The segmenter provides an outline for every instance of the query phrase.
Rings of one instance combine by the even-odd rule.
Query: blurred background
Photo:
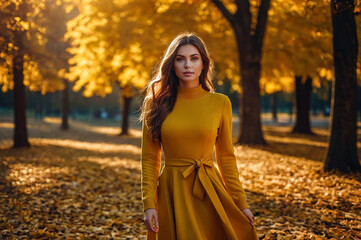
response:
[[[237,49],[237,41],[233,26],[212,1],[193,0],[169,1],[162,0],[138,1],[105,0],[101,1],[92,0],[70,1],[66,0],[12,1],[7,0],[1,3],[0,104],[0,116],[8,116],[13,114],[14,104],[14,86],[13,79],[14,57],[19,51],[22,55],[23,67],[23,83],[25,87],[26,115],[30,117],[61,116],[64,111],[67,117],[75,119],[107,119],[116,121],[137,115],[136,111],[141,103],[140,92],[151,77],[157,63],[172,39],[178,34],[185,31],[195,32],[205,41],[215,62],[216,69],[214,79],[215,90],[226,94],[231,98],[235,114],[239,112],[239,96],[242,92],[242,77],[240,73],[240,53]],[[324,1],[272,0],[269,7],[267,23],[264,27],[264,33],[259,81],[261,110],[265,118],[277,120],[277,114],[285,113],[288,122],[295,119],[295,79],[298,75],[304,81],[307,76],[311,78],[310,99],[310,115],[315,116],[329,116],[330,112],[333,61],[332,52],[332,28],[329,1]],[[255,32],[260,1],[249,1],[250,13],[252,14],[250,36]],[[230,14],[237,12],[236,2],[228,0],[222,2]],[[360,61],[357,65],[357,102],[360,103]],[[356,16],[357,28],[360,29],[360,17]],[[361,104],[358,104],[358,117],[361,113]],[[354,12],[359,13],[358,4]]]
[[[360,0],[97,0],[0,0],[0,239],[145,239],[146,229],[143,220],[141,192],[141,124],[137,120],[146,84],[151,78],[166,48],[177,35],[183,32],[194,32],[204,40],[215,64],[213,83],[216,91],[228,95],[233,105],[233,139],[241,181],[254,215],[259,238],[283,240],[298,239],[361,239],[360,177],[361,131],[361,63],[360,59],[361,21]]]

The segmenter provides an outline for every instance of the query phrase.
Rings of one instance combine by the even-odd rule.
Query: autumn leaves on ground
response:
[[[63,131],[59,130],[60,118],[28,119],[31,149],[11,149],[13,128],[12,119],[4,117],[0,122],[0,158],[5,160],[5,165],[1,165],[0,239],[56,238],[77,239],[145,239],[146,228],[143,223],[143,217],[140,187],[140,144],[141,135],[140,126],[131,120],[131,137],[118,137],[119,129],[117,122],[93,122],[71,121],[71,131]],[[314,129],[316,136],[289,135],[290,127],[282,126],[263,126],[265,137],[269,145],[263,147],[235,146],[241,180],[245,189],[251,209],[255,216],[257,230],[261,239],[361,239],[361,175],[330,173],[322,173],[322,161],[326,152],[328,133],[327,129]],[[359,156],[361,156],[361,140],[358,139]]]

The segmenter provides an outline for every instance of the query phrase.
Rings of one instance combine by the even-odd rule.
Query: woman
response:
[[[213,65],[203,41],[193,33],[185,33],[176,37],[169,46],[159,66],[157,74],[153,80],[147,85],[145,98],[141,110],[141,114],[139,119],[143,121],[142,127],[141,184],[143,207],[145,214],[144,221],[148,230],[147,239],[169,240],[174,239],[186,240],[191,239],[236,239],[249,240],[258,239],[255,228],[253,215],[246,200],[246,195],[239,180],[239,175],[232,142],[232,109],[230,99],[225,95],[214,92],[211,77]],[[161,161],[161,152],[162,146],[164,153],[164,165],[159,176]],[[217,164],[219,171],[214,164],[213,155],[214,145]]]

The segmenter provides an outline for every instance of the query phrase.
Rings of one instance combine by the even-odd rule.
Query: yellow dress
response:
[[[161,127],[162,144],[158,141],[152,142],[150,133],[144,123],[142,129],[141,184],[143,207],[144,211],[149,208],[157,208],[159,224],[159,233],[154,233],[148,230],[146,239],[171,240],[217,240],[230,239],[251,240],[258,239],[255,226],[253,226],[241,210],[246,208],[250,208],[247,202],[245,192],[241,184],[232,142],[232,106],[228,97],[220,93],[208,92],[200,86],[193,88],[178,87],[177,99],[172,111],[166,118]],[[163,146],[164,156],[164,166],[161,170],[161,150]],[[213,154],[214,146],[217,165],[214,165]]]

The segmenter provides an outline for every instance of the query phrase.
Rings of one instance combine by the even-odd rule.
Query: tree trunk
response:
[[[70,109],[69,98],[69,83],[67,79],[63,79],[63,80],[65,87],[62,92],[62,120],[61,129],[63,130],[67,130],[69,129],[69,125],[68,122]]]
[[[311,95],[312,87],[312,78],[308,76],[307,76],[306,80],[304,84],[302,82],[302,76],[295,76],[295,82],[296,90],[295,88],[296,96],[295,94],[296,100],[296,121],[294,129],[293,127],[292,133],[315,134],[311,131],[310,122],[310,118],[309,114],[310,110]]]
[[[44,118],[43,117],[43,108],[44,104],[43,101],[43,97],[40,91],[39,90],[36,94],[35,101],[35,118],[40,119]]]
[[[358,109],[358,113],[357,115],[360,119],[361,115],[361,96],[360,98],[361,94],[361,87],[359,86],[357,86],[357,96],[359,96],[358,99],[358,103],[357,101],[358,107],[357,107]]]
[[[28,141],[27,127],[26,114],[26,98],[25,87],[23,81],[24,77],[23,73],[24,61],[24,54],[22,51],[23,32],[14,32],[14,39],[19,45],[19,50],[14,54],[13,59],[13,65],[14,97],[14,126],[15,124],[14,133],[14,143],[13,148],[23,147],[29,147],[30,145]]]
[[[121,131],[120,135],[129,135],[128,131],[129,125],[129,117],[130,105],[132,98],[133,97],[127,97],[123,95],[123,109],[122,118]]]
[[[261,101],[259,83],[260,72],[261,68],[260,63],[260,54],[256,52],[252,53],[249,49],[243,49],[239,47],[238,49],[240,61],[241,69],[241,81],[243,92],[242,99],[239,103],[242,107],[242,119],[240,131],[240,135],[236,143],[239,144],[254,144],[265,145],[267,144],[264,139],[262,130],[261,125]],[[244,37],[241,30],[238,28],[236,28],[236,37],[238,46],[244,46]]]
[[[244,105],[242,107],[243,112],[242,115],[243,119],[242,120],[241,133],[237,143],[242,144],[256,144],[265,145],[266,143],[264,139],[262,130],[261,125],[260,115],[261,111],[260,94],[259,83],[259,68],[256,66],[252,67],[254,68],[248,67],[243,68],[242,73],[243,100],[239,103]]]
[[[333,33],[333,46],[334,68],[335,72],[332,87],[331,118],[330,136],[328,149],[324,165],[324,171],[330,171],[336,169],[345,172],[361,172],[361,169],[358,157],[356,141],[357,134],[356,130],[357,118],[356,68],[358,49],[358,44],[355,20],[354,15],[354,4],[353,0],[331,0],[331,9]]]
[[[268,16],[268,12],[270,5],[270,0],[263,0],[258,7],[257,23],[253,29],[252,25],[252,15],[250,9],[250,5],[249,1],[235,1],[237,8],[236,12],[232,14],[228,10],[220,0],[212,0],[212,1],[222,13],[232,26],[235,34],[238,50],[238,55],[240,60],[241,84],[243,91],[242,97],[239,98],[242,111],[242,117],[241,122],[240,135],[236,143],[239,144],[256,144],[265,145],[267,144],[263,136],[260,117],[261,109],[260,92],[259,81],[261,66],[260,66],[263,41]]]
[[[272,103],[272,118],[274,122],[277,122],[278,121],[277,114],[277,98],[278,92],[274,92],[271,97]]]
[[[238,107],[240,126],[242,126],[243,116],[243,93],[240,93],[238,99]],[[241,133],[241,128],[240,130],[240,135]]]

